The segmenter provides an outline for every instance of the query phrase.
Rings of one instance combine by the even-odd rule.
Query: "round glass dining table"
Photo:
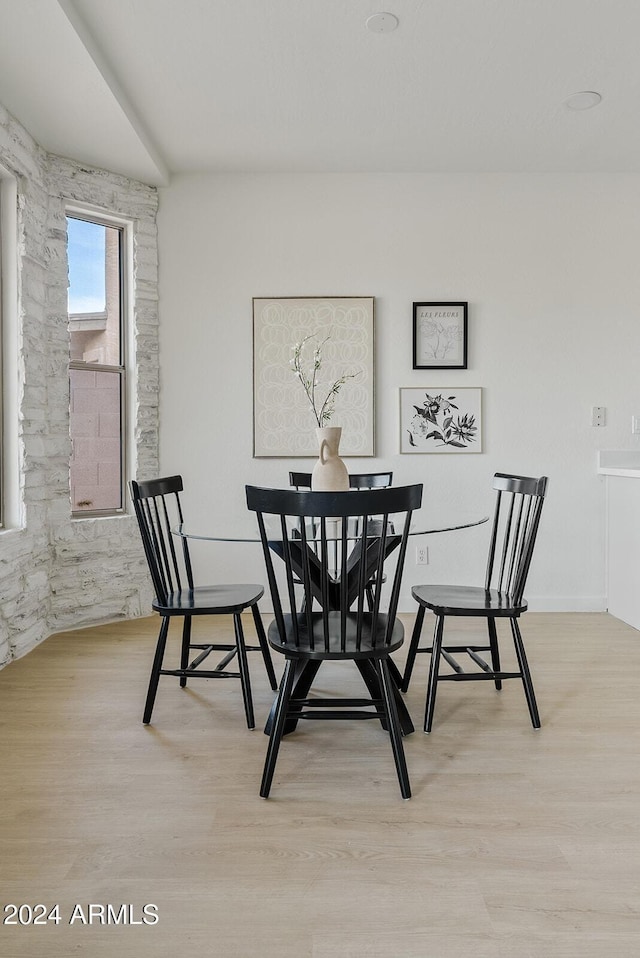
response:
[[[234,517],[232,524],[227,517],[222,519],[217,529],[203,530],[183,522],[171,530],[175,535],[190,540],[236,543],[257,543],[261,541],[254,513],[247,512]],[[424,507],[414,512],[409,534],[413,537],[437,534],[470,528],[486,523],[489,517],[459,511],[457,515],[439,514]],[[391,675],[395,680],[398,714],[403,734],[407,735],[414,731],[413,723],[399,690],[401,676],[392,661]],[[310,688],[318,666],[317,662],[313,668],[307,665],[296,681],[296,697],[304,697]],[[342,538],[341,520],[327,520],[327,537]],[[279,552],[277,544],[282,542],[282,530],[275,522],[273,528],[268,530],[269,538]],[[363,672],[363,678],[374,698],[376,677]],[[380,536],[380,523],[371,522],[369,535],[373,538]],[[306,531],[305,538],[308,546],[312,547],[314,539],[313,527]],[[265,733],[269,734],[273,718],[273,708],[266,723]],[[297,723],[290,721],[285,727],[285,734],[293,731]],[[393,533],[393,518],[391,514],[389,532]],[[361,533],[355,528],[353,534],[354,540]],[[335,532],[330,532],[333,523]],[[347,529],[347,538],[352,534]]]
[[[244,543],[256,543],[261,540],[253,512],[234,517],[232,524],[227,518],[221,520],[218,529],[204,530],[194,527],[192,523],[179,523],[172,530],[175,535],[188,539],[208,541]],[[446,514],[438,515],[424,508],[414,511],[409,536],[431,535],[448,532],[479,526],[488,521],[488,515],[479,517],[475,514],[461,512],[455,516]],[[274,525],[273,530],[269,530],[275,540],[281,538],[281,531]],[[333,534],[337,540],[342,536],[336,521],[336,528]],[[379,534],[373,525],[370,535],[374,537]],[[313,533],[307,533],[308,542],[313,540]],[[359,534],[354,531],[354,538]],[[393,523],[393,515],[389,519]]]

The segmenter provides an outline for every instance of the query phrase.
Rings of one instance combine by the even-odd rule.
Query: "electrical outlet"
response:
[[[606,422],[606,408],[602,406],[593,406],[592,409],[591,425],[596,427],[605,426]]]
[[[640,435],[640,415],[632,415],[632,427],[631,431],[633,435]]]
[[[419,545],[416,548],[416,565],[424,565],[428,564],[429,560],[428,553],[428,547]]]

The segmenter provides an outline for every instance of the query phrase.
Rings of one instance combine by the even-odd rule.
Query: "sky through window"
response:
[[[68,293],[68,310],[69,314],[103,312],[106,308],[105,285],[105,227],[99,224],[69,217],[67,219],[68,239],[69,288]]]

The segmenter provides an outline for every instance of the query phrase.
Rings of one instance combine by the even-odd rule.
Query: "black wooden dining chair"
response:
[[[411,514],[421,504],[422,484],[405,487],[351,492],[307,492],[246,487],[247,505],[257,515],[275,617],[266,633],[271,647],[285,656],[286,664],[275,707],[260,793],[265,799],[269,795],[280,744],[286,725],[295,726],[300,719],[378,719],[388,731],[403,799],[411,796],[396,703],[397,689],[389,673],[390,654],[402,645],[405,631],[396,616]],[[369,690],[370,698],[327,698],[308,694],[312,679],[323,661],[355,661]],[[383,602],[382,569],[387,556],[397,551],[397,561]],[[299,578],[304,591],[304,611],[297,610],[293,586]],[[373,576],[373,609],[365,610],[366,588]],[[284,577],[277,573],[273,555],[283,560]],[[333,563],[334,544],[337,548],[337,567]]]
[[[260,650],[272,689],[278,688],[269,649],[258,606],[265,589],[259,584],[229,584],[195,586],[187,538],[173,535],[172,529],[184,520],[180,496],[184,484],[180,475],[141,482],[130,481],[130,492],[155,593],[152,608],[161,615],[161,625],[154,657],[143,717],[143,724],[150,723],[160,676],[169,675],[179,678],[181,687],[185,687],[189,678],[240,678],[247,726],[254,729],[255,725],[247,652]],[[192,643],[191,638],[191,622],[194,615],[229,615],[233,617],[234,643]],[[180,665],[176,668],[164,668],[163,663],[170,621],[175,616],[183,619]],[[248,609],[252,612],[259,645],[250,647],[245,644],[241,613]],[[213,669],[199,668],[212,652],[227,653]],[[228,671],[227,666],[237,656],[239,671]],[[192,652],[197,653],[190,662]]]
[[[349,483],[350,489],[370,490],[376,488],[385,488],[392,485],[393,475],[393,471],[382,471],[384,472],[368,473],[349,474]],[[311,472],[289,471],[289,485],[299,490],[311,490]]]
[[[503,680],[517,678],[522,680],[533,727],[540,728],[540,720],[526,653],[517,619],[528,607],[524,591],[532,558],[548,481],[546,477],[534,478],[497,473],[494,477],[493,486],[497,493],[484,587],[445,585],[416,585],[411,591],[419,606],[411,639],[401,687],[404,692],[408,689],[417,653],[427,652],[431,654],[426,700],[424,731],[431,732],[438,683],[444,681],[492,680],[497,690],[501,689]],[[444,645],[444,625],[446,616],[483,618],[487,620],[488,644]],[[509,618],[518,666],[518,671],[502,671],[496,623],[498,618]],[[428,608],[436,617],[432,646],[418,648],[425,614]],[[464,653],[475,668],[466,672],[455,657]],[[440,674],[441,659],[447,663],[451,671]],[[490,663],[480,654],[489,652]]]

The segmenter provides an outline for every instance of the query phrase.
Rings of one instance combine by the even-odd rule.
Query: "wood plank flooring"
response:
[[[640,953],[640,634],[605,614],[528,614],[522,620],[543,726],[537,733],[531,727],[520,682],[508,682],[498,695],[490,683],[446,684],[440,688],[432,735],[421,732],[428,656],[419,656],[407,701],[418,730],[404,741],[414,798],[401,801],[388,739],[377,723],[306,723],[283,743],[270,800],[260,800],[258,790],[267,740],[260,729],[273,699],[257,653],[250,655],[258,729],[246,730],[238,681],[193,681],[185,691],[171,678],[161,680],[152,727],[142,727],[141,715],[158,620],[151,618],[57,635],[0,673],[0,904],[59,905],[59,924],[0,926],[1,958],[111,958],[205,958],[636,958]],[[69,920],[77,904],[86,918],[89,905],[133,905],[130,917],[140,923],[144,904],[157,905],[157,924],[103,924]],[[319,672],[318,689],[339,693],[356,689],[360,680],[353,668],[330,664]],[[230,621],[198,621],[195,634],[231,629]],[[464,621],[456,631],[468,633],[474,624]]]

